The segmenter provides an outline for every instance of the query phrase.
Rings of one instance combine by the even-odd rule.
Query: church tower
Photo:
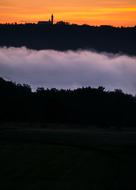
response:
[[[51,18],[51,23],[54,24],[54,15],[52,13]]]

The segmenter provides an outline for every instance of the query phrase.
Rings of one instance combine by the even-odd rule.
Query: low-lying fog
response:
[[[95,87],[102,86],[106,87],[107,90],[110,90],[119,88],[123,90],[124,92],[136,94],[136,57],[133,57],[125,55],[113,54],[103,53],[99,53],[91,51],[82,50],[76,51],[69,51],[63,52],[51,50],[42,50],[38,51],[34,50],[30,50],[24,47],[20,48],[14,48],[0,48],[0,77],[4,77],[6,79],[14,81],[18,83],[26,83],[31,85],[34,90],[36,87],[55,88],[71,88],[71,89],[84,86],[84,87],[89,86]]]

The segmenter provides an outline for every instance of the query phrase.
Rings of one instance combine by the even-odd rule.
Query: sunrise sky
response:
[[[67,1],[63,0],[37,0],[39,1],[33,0],[22,0],[24,1],[16,0],[0,0],[0,22],[5,23],[9,22],[11,23],[16,22],[20,23],[27,22],[36,22],[40,20],[48,20],[52,12],[55,16],[55,21],[63,20],[72,23],[82,24],[84,23],[92,25],[102,25],[104,24],[118,26],[132,26],[136,25],[136,0],[71,0]]]

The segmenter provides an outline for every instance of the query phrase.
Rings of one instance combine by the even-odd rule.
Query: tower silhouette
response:
[[[51,22],[53,25],[54,21],[54,15],[52,13],[51,18]]]

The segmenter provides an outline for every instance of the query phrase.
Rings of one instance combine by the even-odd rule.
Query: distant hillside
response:
[[[92,49],[99,51],[104,51],[114,53],[122,53],[132,55],[136,55],[136,27],[123,28],[119,28],[108,26],[95,27],[86,25],[78,26],[80,25],[71,25],[61,22],[50,26],[34,24],[10,25],[0,25],[0,47],[6,46],[10,47],[11,46],[18,47],[25,46],[31,49],[39,49],[37,50],[45,49],[63,50]]]
[[[27,85],[21,85],[6,81],[0,78],[0,122],[10,122],[8,121],[17,122],[38,122],[59,123],[63,123],[89,125],[98,125],[104,127],[116,126],[118,127],[127,126],[136,127],[136,119],[135,115],[136,109],[136,97],[129,95],[125,94],[120,90],[116,90],[113,92],[106,92],[103,87],[99,87],[98,89],[89,87],[75,90],[68,90],[46,89],[40,88],[35,92],[31,92],[31,88]]]

